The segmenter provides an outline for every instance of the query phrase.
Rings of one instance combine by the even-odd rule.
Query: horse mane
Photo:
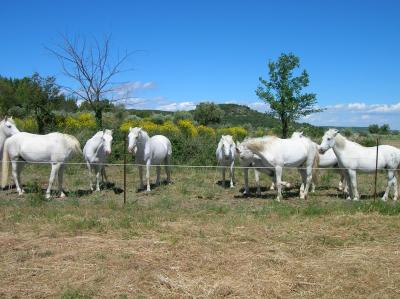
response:
[[[261,152],[271,146],[271,144],[275,141],[280,139],[274,136],[265,136],[263,137],[249,139],[244,142],[246,147],[250,150],[257,153],[257,152]]]
[[[344,148],[346,141],[348,141],[345,137],[338,133],[335,137],[335,142],[338,148],[342,149],[343,148]]]

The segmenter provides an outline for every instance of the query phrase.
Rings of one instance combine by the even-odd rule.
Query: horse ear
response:
[[[340,132],[336,129],[333,130],[333,135],[335,136]]]
[[[299,135],[302,136],[303,136],[303,131],[299,132]]]
[[[132,127],[129,127],[129,132],[133,131],[132,130]]]

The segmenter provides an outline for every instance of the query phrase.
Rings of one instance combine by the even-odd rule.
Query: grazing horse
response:
[[[20,174],[25,162],[51,163],[51,172],[48,187],[46,191],[46,198],[50,198],[51,189],[56,175],[58,175],[58,186],[60,193],[60,197],[65,197],[62,187],[63,179],[64,164],[70,157],[74,153],[82,153],[79,142],[76,138],[70,135],[59,133],[52,133],[45,135],[40,135],[20,132],[13,135],[7,139],[4,145],[2,168],[2,188],[6,187],[8,175],[9,161],[11,159],[12,167],[12,173],[19,195],[23,195],[24,191],[21,187],[20,182]]]
[[[357,188],[357,171],[364,172],[372,172],[376,170],[377,147],[365,147],[357,143],[350,141],[343,136],[335,129],[329,129],[324,135],[318,150],[322,153],[332,148],[336,155],[341,168],[345,168],[345,176],[349,190],[348,199],[359,200],[359,194]],[[386,201],[389,195],[390,189],[393,186],[393,200],[397,200],[398,195],[397,180],[395,175],[400,163],[400,150],[395,147],[388,145],[380,145],[378,148],[378,154],[377,169],[387,169],[388,179],[387,187],[381,200]]]
[[[1,121],[0,122],[0,159],[2,159],[3,153],[3,147],[6,139],[15,134],[21,132],[16,128],[14,120],[10,117],[6,117]]]
[[[264,167],[270,167],[274,169],[276,178],[277,192],[277,196],[276,200],[279,201],[282,197],[282,183],[281,179],[284,166],[285,167],[297,167],[302,177],[302,186],[300,189],[300,199],[306,199],[308,195],[308,191],[312,180],[313,170],[313,166],[318,164],[318,159],[317,148],[309,138],[295,138],[283,139],[271,136],[267,136],[268,137],[255,138],[245,141],[245,145],[248,149],[261,158],[262,163]]]
[[[323,154],[319,153],[319,163],[318,167],[321,168],[338,168],[338,161],[333,149],[329,149],[324,153]],[[341,192],[343,189],[347,190],[345,179],[344,171],[342,170],[337,170],[340,174],[340,179],[338,188]],[[303,132],[294,132],[291,137],[292,138],[300,138],[304,137]],[[313,179],[311,187],[311,192],[315,193],[315,179]],[[319,145],[314,142],[315,146],[319,147]]]
[[[234,173],[235,151],[235,147],[236,147],[234,142],[232,136],[228,135],[222,135],[217,147],[216,152],[216,157],[219,165],[222,166],[222,181],[225,186],[225,178],[226,168],[229,167],[230,169],[230,188],[234,188]]]
[[[128,141],[129,139],[128,150],[129,152],[135,154],[135,160],[138,165],[140,180],[140,189],[144,189],[143,178],[143,165],[146,165],[146,169],[147,191],[151,191],[150,184],[150,165],[156,165],[157,173],[156,185],[160,185],[160,165],[164,163],[167,176],[167,183],[170,183],[171,179],[170,165],[170,161],[172,153],[172,148],[170,140],[166,137],[162,135],[157,135],[150,137],[149,136],[146,131],[138,127],[133,128],[129,128]]]
[[[243,171],[245,184],[245,188],[242,194],[249,194],[248,176],[248,172],[250,167],[254,168],[254,172],[257,188],[256,195],[261,195],[261,192],[259,180],[259,172],[264,173],[271,177],[272,181],[270,188],[270,190],[275,190],[275,182],[276,180],[274,170],[275,169],[263,167],[263,164],[261,158],[246,148],[245,144],[237,142],[236,145],[236,151],[239,156],[240,166],[243,167]],[[290,183],[282,181],[282,185],[289,187],[291,186]],[[247,141],[248,139],[244,140]]]
[[[112,135],[112,130],[106,130],[97,132],[94,136],[87,141],[83,149],[83,155],[87,165],[89,171],[90,181],[90,188],[93,192],[92,170],[94,170],[96,177],[96,191],[100,191],[100,175],[102,181],[107,181],[107,178],[104,164],[106,160],[106,156],[111,154],[111,146],[113,138]]]

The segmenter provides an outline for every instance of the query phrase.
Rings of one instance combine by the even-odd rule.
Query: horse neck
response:
[[[333,150],[336,156],[341,156],[346,146],[346,143],[350,142],[340,134],[337,134],[335,138],[335,143],[333,147]]]
[[[0,152],[1,154],[5,141],[7,138],[3,131],[1,125],[0,128]],[[3,158],[1,157],[0,157],[1,160]]]
[[[98,137],[98,141],[99,140],[96,145],[95,148],[96,148],[95,152],[96,156],[100,153],[104,151],[104,144],[101,137]]]
[[[146,132],[142,131],[140,135],[138,137],[137,147],[138,151],[140,150],[144,150],[146,144],[149,140],[150,138],[148,134]]]

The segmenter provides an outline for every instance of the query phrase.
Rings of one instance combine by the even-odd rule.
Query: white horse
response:
[[[300,189],[300,199],[306,199],[308,195],[308,191],[312,180],[313,170],[313,166],[318,164],[317,148],[309,138],[295,138],[283,139],[270,136],[265,137],[256,138],[245,141],[245,145],[248,149],[261,158],[264,167],[270,167],[274,168],[276,178],[277,192],[277,202],[282,198],[282,182],[281,178],[284,167],[297,167],[302,177],[302,186]]]
[[[319,153],[319,163],[318,167],[321,168],[337,168],[338,166],[338,161],[333,149],[329,149],[324,153],[323,154]],[[340,179],[338,189],[341,191],[347,188],[345,180],[344,173],[342,170],[338,170],[340,174]],[[291,137],[292,138],[300,138],[304,137],[303,132],[294,132]],[[315,191],[315,179],[313,179],[311,186],[311,192],[314,193]],[[317,143],[313,142],[318,149],[319,146]]]
[[[113,138],[112,135],[112,130],[106,130],[97,132],[94,136],[87,141],[83,149],[83,155],[87,165],[89,171],[90,181],[90,188],[93,192],[92,170],[94,170],[96,177],[96,191],[100,191],[100,175],[102,181],[107,181],[107,178],[104,164],[106,160],[106,156],[111,154],[111,146]]]
[[[143,165],[146,165],[147,192],[151,190],[150,185],[150,165],[156,165],[157,173],[156,185],[160,185],[160,165],[164,163],[167,176],[167,183],[171,182],[170,166],[169,166],[172,153],[172,148],[170,140],[166,137],[162,135],[155,135],[150,138],[146,131],[139,127],[129,128],[128,141],[129,139],[128,150],[129,152],[135,154],[135,160],[138,165],[140,180],[140,189],[144,189],[143,178]]]
[[[344,137],[335,129],[329,129],[324,135],[318,150],[322,153],[332,148],[336,155],[339,163],[339,167],[345,168],[345,172],[349,193],[348,199],[359,200],[359,194],[357,188],[357,179],[356,177],[357,171],[364,172],[373,172],[376,168],[376,146],[372,147],[364,147],[357,143],[348,140]],[[378,169],[387,169],[388,177],[388,183],[384,194],[381,200],[386,201],[389,195],[390,187],[393,187],[394,194],[393,196],[393,200],[397,200],[398,195],[397,180],[395,175],[400,163],[400,150],[395,147],[388,145],[380,145],[378,148]]]
[[[222,135],[217,147],[216,152],[216,156],[218,163],[218,165],[222,166],[222,181],[225,186],[225,178],[226,168],[229,167],[230,169],[230,188],[234,188],[234,173],[235,151],[235,144],[231,135]]]
[[[10,117],[6,117],[1,121],[0,122],[0,159],[2,159],[3,153],[3,147],[6,139],[15,134],[21,132],[16,128],[14,120]]]
[[[239,156],[240,166],[243,167],[243,171],[245,184],[245,188],[242,194],[249,194],[248,176],[248,172],[250,167],[254,168],[254,172],[257,188],[257,195],[261,195],[261,192],[259,180],[259,172],[264,173],[271,177],[272,181],[270,188],[270,190],[275,190],[275,181],[276,181],[274,169],[272,168],[265,168],[263,165],[262,159],[257,155],[252,152],[247,148],[243,142],[242,143],[236,142],[236,149],[237,153]],[[290,187],[291,184],[283,181],[280,183],[286,187]],[[244,140],[247,141],[248,139]]]
[[[56,133],[52,133],[45,135],[40,135],[20,132],[13,135],[6,140],[4,146],[2,166],[2,188],[6,187],[8,176],[9,160],[11,160],[12,166],[12,173],[19,195],[23,195],[24,191],[21,187],[20,182],[20,174],[23,167],[26,162],[44,162],[52,164],[48,188],[46,192],[46,198],[50,198],[51,189],[56,175],[58,175],[58,185],[60,193],[60,197],[65,197],[62,187],[63,178],[64,164],[70,157],[74,153],[82,153],[80,147],[79,141],[74,137],[66,134]]]

